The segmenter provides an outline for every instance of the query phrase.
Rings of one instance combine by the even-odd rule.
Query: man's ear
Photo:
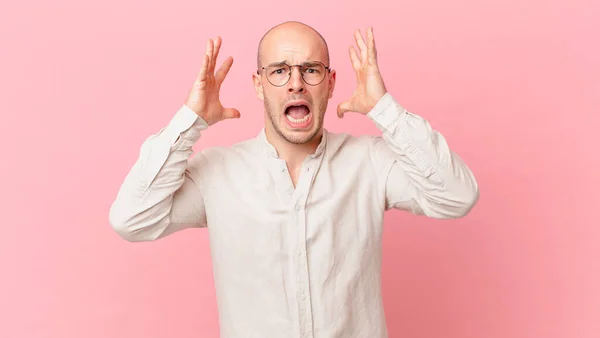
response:
[[[331,99],[333,95],[334,90],[336,81],[336,73],[334,69],[332,69],[330,74],[329,75],[329,98]]]
[[[263,100],[264,100],[263,86],[262,85],[261,76],[256,72],[252,75],[254,86],[254,88],[257,94],[258,99]]]

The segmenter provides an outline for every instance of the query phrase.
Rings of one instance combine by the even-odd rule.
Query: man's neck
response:
[[[287,141],[274,131],[270,133],[267,129],[266,135],[268,142],[271,143],[278,153],[279,158],[286,161],[288,168],[293,170],[300,168],[305,158],[310,155],[315,153],[322,139],[323,131],[321,130],[310,142],[303,144],[294,144]]]

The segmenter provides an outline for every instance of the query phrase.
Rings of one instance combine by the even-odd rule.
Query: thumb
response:
[[[237,109],[233,108],[224,108],[223,113],[223,118],[225,119],[240,118],[241,116],[240,112]]]
[[[343,115],[347,112],[352,110],[351,105],[349,101],[346,101],[339,104],[337,110],[337,114],[339,118],[343,118]]]

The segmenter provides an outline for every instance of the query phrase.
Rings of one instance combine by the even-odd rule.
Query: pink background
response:
[[[600,336],[600,276],[599,177],[600,45],[598,41],[600,5],[591,1],[378,1],[321,2],[215,1],[88,1],[6,2],[0,13],[0,76],[2,215],[0,245],[0,338],[99,338],[218,337],[218,324],[206,230],[188,230],[154,243],[131,244],[120,239],[108,224],[108,210],[144,139],[164,126],[183,102],[199,67],[206,39],[219,33],[224,41],[220,60],[231,54],[236,59],[222,92],[224,105],[240,108],[243,118],[213,126],[195,148],[230,144],[255,135],[263,123],[262,105],[253,92],[251,74],[255,68],[256,42],[269,27],[284,20],[301,20],[319,29],[329,42],[333,66],[338,72],[338,83],[326,121],[327,129],[358,134],[378,132],[365,117],[353,114],[339,121],[334,108],[352,93],[355,82],[347,53],[354,29],[374,25],[383,75],[390,92],[408,109],[427,118],[473,168],[482,189],[479,204],[466,219],[442,222],[395,212],[387,214],[384,244],[383,285],[390,337],[501,338],[591,338]]]

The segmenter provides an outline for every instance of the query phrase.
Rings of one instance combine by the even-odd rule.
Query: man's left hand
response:
[[[360,113],[364,115],[368,114],[376,104],[387,92],[377,63],[377,55],[372,27],[367,28],[367,40],[366,44],[361,33],[357,28],[354,34],[355,41],[360,51],[360,58],[353,45],[349,49],[351,62],[357,78],[357,87],[350,99],[339,104],[337,111],[338,117],[342,118],[344,114],[349,111]]]

